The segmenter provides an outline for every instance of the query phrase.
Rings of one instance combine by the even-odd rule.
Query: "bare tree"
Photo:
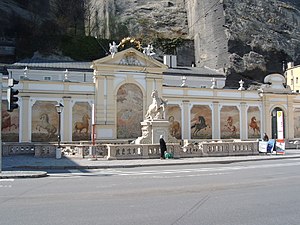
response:
[[[57,24],[58,24],[62,33],[72,34],[76,35],[85,33],[84,32],[84,1],[86,0],[63,0],[65,1],[57,0],[53,0],[52,4],[54,16]]]
[[[85,29],[86,35],[91,36],[99,36],[100,23],[99,20],[98,16],[99,6],[95,0],[84,0],[84,6],[85,24]]]

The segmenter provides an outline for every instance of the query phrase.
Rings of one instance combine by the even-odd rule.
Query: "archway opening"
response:
[[[272,139],[284,139],[285,137],[285,126],[284,113],[282,109],[278,107],[277,107],[275,108],[274,108],[271,114],[272,122]]]

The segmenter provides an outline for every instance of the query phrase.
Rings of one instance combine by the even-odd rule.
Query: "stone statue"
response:
[[[113,40],[113,44],[109,43],[109,51],[111,54],[113,59],[114,56],[118,51],[119,44],[118,46]]]
[[[155,54],[153,51],[153,46],[149,44],[148,46],[143,48],[143,53],[148,56],[156,55]]]
[[[164,114],[166,106],[167,106],[167,100],[164,100],[158,96],[158,92],[157,90],[153,90],[151,94],[152,99],[153,99],[152,103],[149,107],[145,116],[146,121],[147,120],[150,120],[163,119]]]

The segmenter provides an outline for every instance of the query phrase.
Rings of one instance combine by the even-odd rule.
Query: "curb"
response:
[[[0,179],[9,179],[26,178],[37,178],[44,177],[48,176],[47,172],[43,171],[2,171],[0,174]]]
[[[17,169],[26,169],[47,170],[59,170],[76,169],[80,170],[81,169],[100,169],[121,168],[128,168],[145,167],[164,166],[185,165],[207,164],[227,164],[243,162],[255,161],[272,160],[289,159],[300,158],[300,154],[295,156],[276,156],[276,158],[271,156],[267,158],[263,158],[245,159],[233,159],[225,160],[205,161],[183,162],[170,162],[162,164],[161,163],[137,164],[122,164],[110,165],[80,166],[81,165],[75,166],[22,166],[18,166],[12,167],[10,168]],[[175,160],[173,159],[167,159],[170,160]]]

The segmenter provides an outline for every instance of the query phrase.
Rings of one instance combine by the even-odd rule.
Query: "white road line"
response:
[[[15,179],[0,179],[0,182],[11,182],[15,181]]]
[[[233,171],[254,169],[269,168],[281,167],[296,166],[300,165],[299,158],[297,162],[281,163],[258,165],[252,165],[223,167],[214,167],[183,169],[173,169],[159,170],[155,171],[155,170],[131,171],[126,171],[110,169],[106,169],[94,171],[92,170],[88,172],[79,172],[77,171],[73,173],[66,173],[50,174],[50,177],[62,178],[71,177],[93,176],[97,175],[102,176],[108,175],[119,176],[136,176],[153,175],[154,178],[156,174],[157,175],[170,174],[185,174],[185,176],[190,176],[213,175],[218,175],[229,174],[221,171]],[[189,173],[203,173],[201,174],[187,175]],[[183,175],[178,175],[179,177],[183,177]],[[206,172],[210,172],[211,173],[203,174]]]

